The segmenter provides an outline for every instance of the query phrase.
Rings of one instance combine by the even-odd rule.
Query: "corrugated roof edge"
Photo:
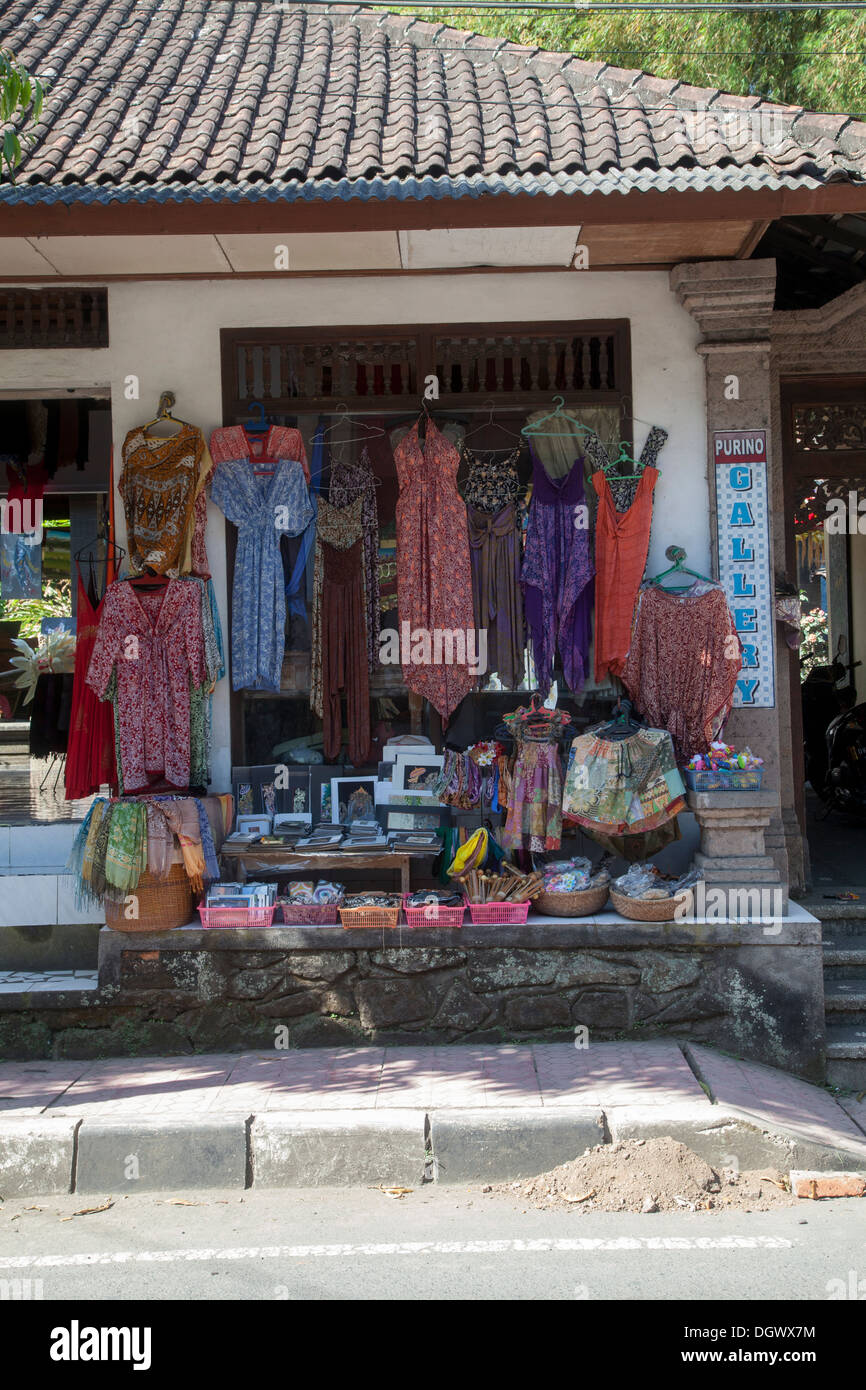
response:
[[[273,183],[241,181],[237,183],[171,184],[66,185],[62,186],[0,184],[0,206],[73,205],[109,205],[115,203],[203,203],[347,201],[401,201],[513,195],[546,196],[598,193],[607,194],[657,191],[715,190],[724,191],[798,189],[818,189],[831,182],[866,182],[840,169],[823,180],[808,174],[776,174],[762,167],[746,169],[690,169],[635,171],[616,170],[609,174],[555,174],[400,178]]]

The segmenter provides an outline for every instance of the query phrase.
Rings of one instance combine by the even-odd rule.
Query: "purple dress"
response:
[[[539,690],[547,693],[552,682],[555,657],[558,647],[566,684],[573,692],[580,689],[586,677],[591,638],[591,616],[594,598],[594,565],[591,558],[589,527],[586,523],[583,458],[578,458],[564,477],[553,480],[533,451],[533,489],[521,578],[527,623]]]

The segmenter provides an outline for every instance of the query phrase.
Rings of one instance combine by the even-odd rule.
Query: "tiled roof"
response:
[[[51,85],[40,123],[14,183],[0,183],[0,202],[79,202],[479,196],[483,194],[805,187],[866,178],[866,124],[845,117],[818,115],[537,50],[395,15],[340,6],[252,4],[237,0],[0,0],[0,44]]]

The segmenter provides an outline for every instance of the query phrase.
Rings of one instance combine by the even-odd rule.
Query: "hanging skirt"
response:
[[[558,750],[555,744],[526,741],[520,744],[512,782],[508,814],[502,834],[502,846],[507,849],[523,849],[538,853],[559,848],[562,828],[562,773]]]

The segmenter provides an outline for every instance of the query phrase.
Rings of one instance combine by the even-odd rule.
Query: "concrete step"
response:
[[[827,1082],[859,1093],[866,1090],[866,1016],[861,1021],[835,1022],[827,1026]]]
[[[840,967],[866,967],[866,934],[837,935],[834,930],[832,937],[824,936],[823,947],[823,961],[825,969]]]
[[[4,1004],[11,1002],[8,997],[17,995],[71,993],[87,994],[97,990],[98,986],[97,970],[67,970],[24,971],[0,970],[0,995],[4,995]]]
[[[101,927],[98,923],[55,924],[36,926],[12,926],[0,927],[0,971],[28,972],[80,970],[95,971],[98,960],[98,940]]]
[[[825,975],[825,1011],[827,1015],[838,1013],[862,1013],[866,1016],[866,976],[848,979],[836,977],[835,972],[831,972],[830,980]]]

